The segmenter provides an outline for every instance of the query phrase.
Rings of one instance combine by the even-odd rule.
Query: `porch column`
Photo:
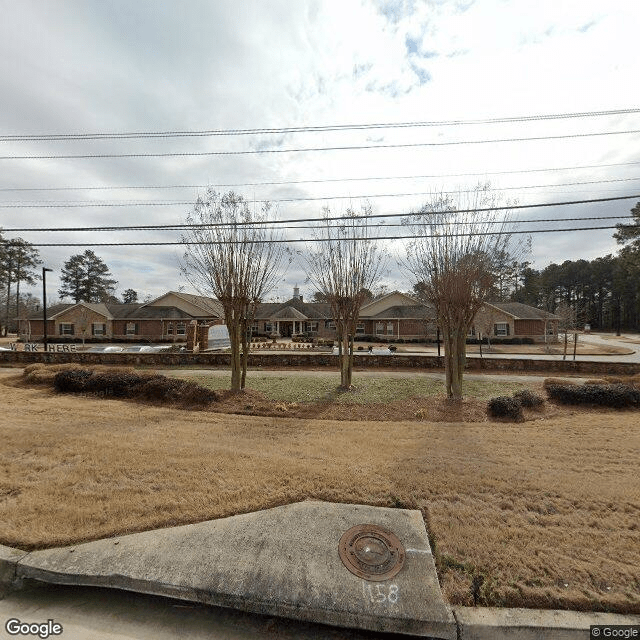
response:
[[[276,321],[276,333],[280,334],[279,322],[280,321]]]

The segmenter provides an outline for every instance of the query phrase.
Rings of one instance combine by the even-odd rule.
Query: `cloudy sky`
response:
[[[0,0],[0,224],[6,238],[20,236],[33,243],[178,241],[176,231],[54,232],[14,232],[10,229],[139,224],[183,223],[196,196],[211,184],[222,192],[232,188],[252,201],[272,200],[275,219],[313,217],[327,204],[337,215],[368,200],[375,213],[404,213],[421,206],[435,191],[462,191],[487,180],[509,200],[532,204],[639,194],[640,177],[640,113],[490,122],[532,116],[639,109],[637,37],[640,5],[636,0],[523,0],[259,1]],[[129,287],[152,297],[182,285],[178,267],[179,247],[97,247],[93,250],[107,262],[122,291]],[[567,259],[594,258],[617,250],[611,230],[534,234],[530,259],[538,268]],[[436,123],[426,126],[185,137],[39,140],[24,137],[38,135],[257,129],[409,122]],[[627,215],[636,200],[523,210],[514,216],[523,220]],[[47,279],[54,297],[63,261],[87,247],[41,247],[41,258],[54,271]],[[274,294],[286,299],[297,282],[310,294],[301,264],[293,263]],[[620,219],[549,223],[521,223],[521,229],[612,226]],[[390,288],[409,288],[398,269],[391,269],[385,280]],[[143,154],[137,157],[42,158],[37,156],[118,155]],[[240,151],[250,154],[188,155]],[[317,150],[342,146],[364,149]]]

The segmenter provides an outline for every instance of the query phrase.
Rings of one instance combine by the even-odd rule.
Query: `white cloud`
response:
[[[471,119],[530,114],[601,110],[638,105],[636,34],[640,6],[632,0],[611,3],[555,1],[527,2],[310,1],[157,3],[144,0],[101,3],[24,1],[4,4],[0,36],[0,82],[4,92],[0,133],[14,133],[221,129],[355,123]],[[25,187],[203,184],[492,172],[639,160],[637,134],[550,141],[264,155],[117,159],[0,161],[0,188]],[[536,136],[640,128],[639,115],[602,118],[491,125],[229,137],[79,142],[0,142],[1,155],[228,150],[432,142]],[[326,200],[337,213],[349,207],[349,198],[365,194],[427,192],[471,185],[480,177],[316,183],[238,188],[247,198],[344,196],[345,200]],[[173,223],[184,220],[189,206],[90,209],[0,209],[1,227]],[[122,287],[156,295],[180,284],[174,249],[97,247]],[[539,267],[563,257],[593,257],[616,250],[609,231],[534,236],[534,257]],[[0,192],[3,200],[195,200],[198,189],[151,190]],[[637,166],[489,176],[497,188],[640,176]],[[516,190],[505,192],[525,203],[638,191],[640,181],[616,184]],[[138,232],[102,234],[21,234],[29,240],[160,240],[176,234]],[[403,212],[422,203],[422,196],[371,199],[375,212]],[[627,201],[609,206],[532,212],[527,217],[627,211],[633,204]],[[280,218],[317,216],[324,202],[281,203],[277,211]],[[42,248],[43,259],[58,270],[67,257],[83,248]],[[287,275],[301,282],[301,270]]]

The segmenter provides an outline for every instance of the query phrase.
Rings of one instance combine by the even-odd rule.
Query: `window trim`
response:
[[[92,323],[92,335],[97,336],[105,336],[106,334],[106,323],[97,322],[93,322],[95,323]],[[100,327],[100,331],[97,331],[97,327]]]
[[[59,335],[63,336],[66,335],[75,335],[75,328],[74,323],[60,323],[59,326]],[[70,328],[70,331],[66,329],[66,328]]]
[[[509,322],[496,322],[494,328],[494,333],[496,337],[505,337],[509,336]]]

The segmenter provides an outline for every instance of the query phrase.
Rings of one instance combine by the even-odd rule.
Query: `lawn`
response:
[[[360,375],[356,372],[353,379],[354,390],[347,393],[338,393],[339,375],[332,371],[332,375],[296,373],[297,374],[267,375],[252,371],[247,374],[247,386],[273,401],[302,403],[333,402],[344,404],[368,405],[374,403],[391,403],[413,397],[434,397],[444,394],[444,385],[441,379],[430,377],[408,375],[401,377],[394,377],[382,374],[378,376]],[[465,395],[483,400],[499,395],[510,394],[524,387],[523,383],[500,380],[487,382],[467,377],[464,384]],[[213,389],[229,388],[229,373],[221,371],[212,371],[205,375],[183,371],[178,377],[189,379]]]
[[[640,614],[640,479],[637,472],[640,444],[637,412],[583,411],[516,424],[486,422],[346,421],[236,415],[158,407],[117,400],[54,394],[49,388],[19,386],[14,372],[0,374],[3,411],[0,416],[0,543],[26,549],[38,548],[211,519],[311,498],[332,501],[421,509],[433,542],[443,591],[451,603],[615,611]]]

